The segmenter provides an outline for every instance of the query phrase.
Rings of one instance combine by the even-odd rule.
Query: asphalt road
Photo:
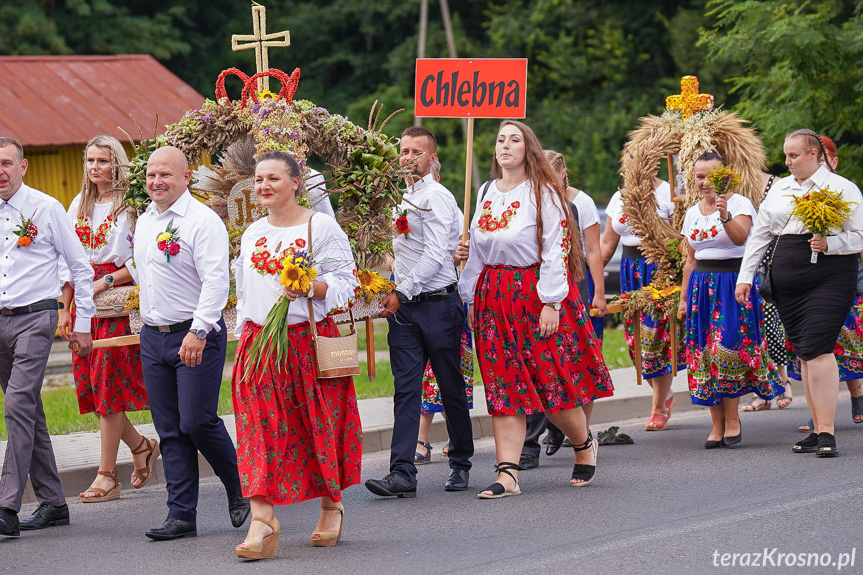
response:
[[[358,485],[345,492],[346,520],[343,541],[333,548],[311,548],[308,538],[316,522],[317,502],[308,502],[276,510],[283,528],[277,560],[243,563],[234,556],[233,547],[242,540],[246,529],[233,530],[228,521],[224,491],[215,479],[203,482],[196,539],[157,543],[148,541],[142,533],[163,520],[165,495],[161,488],[126,489],[120,501],[104,504],[81,504],[70,499],[72,525],[23,534],[20,539],[0,539],[0,571],[22,575],[36,573],[136,574],[149,573],[340,573],[363,574],[392,573],[661,573],[666,574],[775,572],[780,573],[863,573],[863,477],[863,427],[852,424],[847,392],[840,401],[837,441],[842,455],[832,460],[791,453],[791,444],[803,437],[795,428],[808,418],[804,403],[798,400],[787,409],[743,414],[743,443],[741,449],[705,451],[702,446],[710,429],[706,410],[672,416],[667,432],[642,432],[643,421],[621,421],[622,429],[634,437],[636,445],[600,448],[598,478],[587,488],[569,488],[572,451],[542,459],[540,468],[520,473],[523,496],[488,501],[475,499],[476,492],[493,481],[493,440],[478,440],[470,491],[450,494],[442,489],[448,470],[437,445],[432,463],[420,468],[420,496],[411,500],[382,500]],[[365,456],[363,478],[384,476],[388,465],[388,452]]]

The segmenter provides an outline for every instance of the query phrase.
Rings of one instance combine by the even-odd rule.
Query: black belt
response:
[[[454,283],[435,291],[421,293],[406,301],[406,303],[419,303],[446,299],[450,293],[454,292],[457,288],[457,283]]]
[[[732,258],[734,259],[712,260],[696,260],[696,266],[695,271],[702,273],[739,272],[742,262],[742,258]]]
[[[15,316],[27,314],[39,311],[50,310],[58,310],[64,307],[63,303],[55,299],[45,299],[26,306],[11,308],[0,308],[0,315],[5,316]]]
[[[191,319],[186,321],[174,324],[169,325],[153,326],[148,324],[144,324],[149,328],[162,333],[172,333],[184,331],[189,331],[192,325],[193,320]]]
[[[645,257],[640,248],[640,246],[634,246],[622,245],[622,258],[631,259],[641,259]]]

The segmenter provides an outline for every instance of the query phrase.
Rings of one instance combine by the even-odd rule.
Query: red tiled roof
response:
[[[137,140],[137,132],[129,117],[132,113],[146,137],[151,137],[156,113],[159,119],[160,134],[165,126],[178,120],[186,110],[195,109],[202,104],[205,98],[149,55],[119,55],[115,56],[20,56],[0,57],[0,136],[12,136],[28,147],[46,147],[84,144],[92,137],[104,133],[126,140],[117,127],[121,126]]]

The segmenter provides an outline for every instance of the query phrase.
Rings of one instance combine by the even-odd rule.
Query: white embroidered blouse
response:
[[[543,236],[542,261],[538,261],[537,225],[536,221],[537,209],[532,184],[526,181],[505,193],[499,191],[495,181],[489,185],[484,197],[479,197],[472,222],[470,235],[471,241],[469,258],[459,281],[459,291],[464,302],[473,303],[474,294],[479,276],[485,266],[497,265],[525,267],[540,263],[540,278],[537,285],[539,300],[545,303],[561,302],[568,296],[569,289],[566,259],[569,251],[571,238],[562,207],[549,190],[542,195]]]
[[[606,214],[610,218],[613,230],[620,236],[622,245],[627,246],[639,246],[642,240],[634,234],[623,211],[623,199],[620,191],[616,191],[610,200],[606,209]],[[672,200],[670,187],[668,183],[663,181],[659,187],[654,191],[655,198],[658,206],[657,210],[661,218],[669,221],[674,211],[674,204]]]
[[[80,193],[72,201],[67,214],[74,227],[79,240],[84,248],[91,262],[95,264],[113,263],[120,269],[132,259],[132,244],[129,239],[130,233],[130,223],[124,210],[115,218],[112,212],[114,203],[94,204],[93,213],[83,218],[78,219],[77,214],[81,199]]]

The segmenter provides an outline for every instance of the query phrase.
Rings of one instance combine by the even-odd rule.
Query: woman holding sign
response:
[[[745,244],[756,212],[750,200],[733,191],[734,172],[722,164],[722,158],[714,152],[706,152],[695,161],[693,169],[696,186],[704,198],[686,212],[682,232],[688,243],[688,254],[683,272],[680,312],[686,313],[687,344],[686,351],[689,386],[693,404],[709,406],[712,419],[712,430],[705,444],[706,449],[738,446],[742,436],[738,410],[740,396],[754,392],[767,401],[783,391],[776,368],[769,359],[761,335],[761,301],[756,288],[741,304],[735,301],[734,292]]]
[[[863,250],[863,200],[856,185],[832,172],[822,141],[813,130],[798,130],[785,137],[784,150],[791,175],[779,181],[761,206],[746,248],[737,283],[736,295],[738,302],[747,302],[758,264],[774,237],[778,237],[768,278],[772,284],[774,300],[789,340],[800,359],[803,384],[815,428],[808,437],[794,445],[793,450],[800,453],[816,453],[822,457],[832,457],[838,454],[834,433],[834,424],[839,378],[837,363],[833,354],[835,343],[855,297],[859,253]],[[849,215],[830,229],[830,234],[814,236],[800,215],[791,215],[795,205],[815,193],[823,195],[827,189],[842,200],[851,203]]]
[[[500,125],[491,172],[493,180],[484,196],[480,197],[472,224],[470,255],[458,286],[463,300],[469,304],[468,321],[475,334],[477,357],[484,382],[489,413],[493,415],[498,480],[477,495],[482,499],[494,499],[519,494],[518,463],[526,433],[526,415],[542,412],[569,437],[575,447],[575,463],[570,482],[572,486],[586,486],[593,480],[596,470],[596,442],[589,437],[582,405],[614,393],[598,339],[588,325],[589,320],[575,283],[584,273],[580,241],[572,236],[573,222],[560,181],[544,157],[542,146],[532,130],[523,123],[507,120]]]

